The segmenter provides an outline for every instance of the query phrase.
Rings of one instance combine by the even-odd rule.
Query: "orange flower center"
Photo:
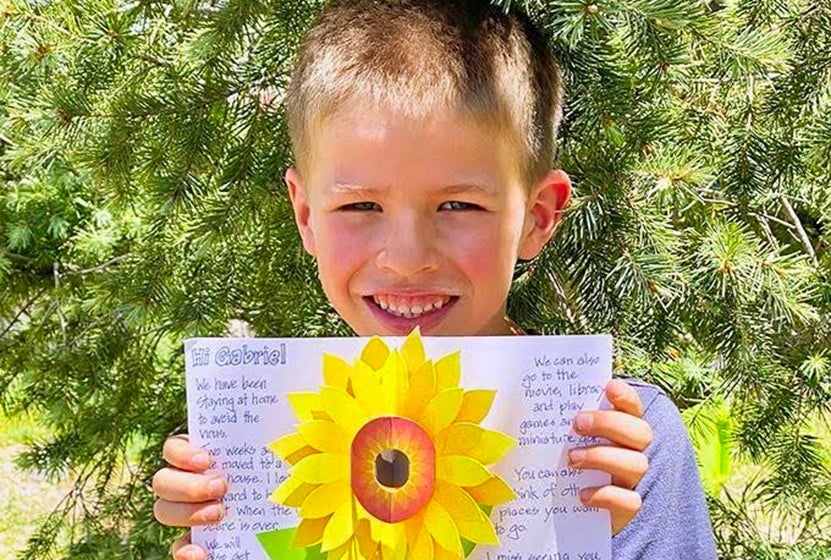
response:
[[[436,454],[433,442],[428,433],[414,421],[396,416],[376,418],[365,423],[354,437],[351,447],[351,482],[354,495],[368,513],[380,520],[389,523],[402,521],[413,516],[426,506],[432,496],[435,485],[436,467]]]

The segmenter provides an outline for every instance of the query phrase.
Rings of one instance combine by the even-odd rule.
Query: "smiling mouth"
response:
[[[377,307],[389,314],[396,317],[408,319],[412,319],[422,317],[434,313],[458,300],[458,296],[439,295],[410,297],[382,295],[368,296],[364,298]]]

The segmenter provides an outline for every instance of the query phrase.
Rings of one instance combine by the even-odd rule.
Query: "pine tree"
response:
[[[301,249],[280,177],[291,159],[281,101],[298,40],[322,2],[230,0],[224,2],[83,0],[26,2],[0,0],[0,138],[0,403],[8,415],[28,410],[50,428],[52,438],[32,443],[19,461],[53,476],[73,473],[75,488],[31,541],[24,558],[163,558],[175,533],[153,522],[149,478],[161,465],[161,442],[185,428],[182,340],[188,336],[223,336],[230,321],[243,320],[262,336],[344,335],[349,331],[328,306],[316,280],[314,265]],[[575,181],[575,198],[554,241],[537,260],[519,265],[509,311],[522,325],[549,333],[612,332],[617,342],[616,369],[664,386],[683,410],[700,449],[705,476],[720,478],[708,486],[719,547],[723,558],[819,558],[831,553],[831,457],[813,428],[829,418],[831,398],[831,4],[826,1],[571,0],[520,3],[545,30],[564,69],[567,95],[557,161]],[[759,475],[739,493],[720,482],[731,457],[759,464]]]

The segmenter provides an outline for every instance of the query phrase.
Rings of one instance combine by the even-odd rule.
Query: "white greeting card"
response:
[[[229,513],[221,524],[194,528],[193,541],[207,549],[211,560],[330,559],[392,559],[469,558],[475,560],[609,560],[611,556],[609,512],[581,505],[578,489],[610,483],[607,474],[568,467],[567,450],[597,442],[575,434],[571,426],[576,413],[601,407],[605,385],[611,377],[612,341],[610,336],[422,337],[415,333],[405,338],[271,339],[192,339],[185,342],[189,430],[191,440],[210,454],[213,471],[224,473],[231,485],[224,501]]]

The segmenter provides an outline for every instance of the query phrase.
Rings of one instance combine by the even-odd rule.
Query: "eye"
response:
[[[482,210],[482,207],[476,204],[459,201],[449,201],[441,204],[438,210],[465,211],[478,210]]]
[[[357,211],[361,212],[368,211],[382,211],[382,208],[377,203],[371,202],[358,202],[344,205],[338,208],[339,211]]]

